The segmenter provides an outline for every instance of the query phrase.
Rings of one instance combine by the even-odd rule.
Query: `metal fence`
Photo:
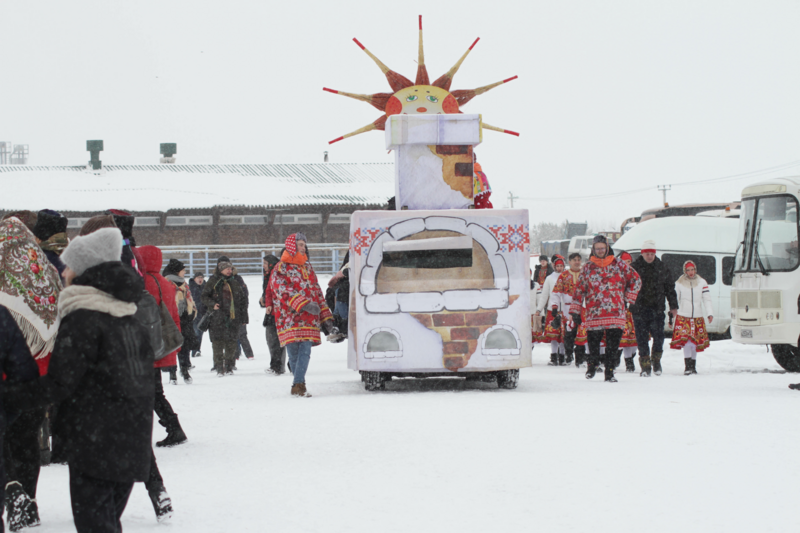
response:
[[[207,245],[185,246],[159,246],[163,254],[163,268],[171,258],[178,259],[186,265],[187,276],[192,276],[195,272],[200,271],[208,277],[213,274],[220,256],[227,256],[242,275],[263,273],[262,258],[269,253],[279,257],[284,244],[260,244],[256,245]],[[348,248],[348,243],[332,243],[330,244],[308,244],[308,250],[309,260],[318,274],[331,274],[337,271],[340,267]]]

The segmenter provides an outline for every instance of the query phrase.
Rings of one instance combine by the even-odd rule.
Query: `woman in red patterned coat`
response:
[[[623,261],[618,261],[610,251],[606,238],[600,234],[594,237],[591,256],[581,272],[570,309],[573,320],[579,326],[582,322],[581,313],[585,306],[585,313],[589,350],[589,358],[586,379],[594,378],[600,357],[600,344],[605,333],[606,339],[605,382],[616,382],[613,369],[617,359],[617,352],[626,320],[627,303],[634,303],[641,287],[641,281],[637,273]]]
[[[316,276],[307,256],[306,244],[307,240],[303,233],[289,235],[285,242],[285,248],[280,261],[274,268],[270,277],[269,290],[265,291],[265,304],[267,313],[273,312],[281,346],[286,348],[290,366],[294,376],[291,395],[310,397],[306,389],[305,376],[310,361],[311,347],[321,344],[320,328],[324,328],[329,332],[333,330],[332,315],[326,304]]]

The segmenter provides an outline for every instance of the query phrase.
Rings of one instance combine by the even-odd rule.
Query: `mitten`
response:
[[[321,308],[314,302],[310,302],[307,304],[302,308],[301,307],[301,312],[305,312],[309,313],[313,315],[319,315],[321,311]]]
[[[572,320],[578,328],[581,325],[582,321],[580,314],[576,313],[571,313]]]

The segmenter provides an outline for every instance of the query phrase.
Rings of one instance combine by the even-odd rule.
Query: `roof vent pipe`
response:
[[[160,143],[160,153],[164,156],[160,158],[160,164],[176,164],[176,158],[174,157],[177,152],[177,143]]]
[[[328,156],[328,152],[326,151],[324,151],[324,162],[327,163],[329,159]]]
[[[100,152],[104,150],[103,140],[87,140],[87,151],[89,151],[91,155],[91,158],[87,165],[91,165],[92,170],[102,170],[102,163],[99,158]]]

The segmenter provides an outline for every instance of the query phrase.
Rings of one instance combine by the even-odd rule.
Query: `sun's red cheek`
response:
[[[396,97],[392,96],[389,99],[385,108],[386,115],[388,116],[402,113],[402,103]]]
[[[453,95],[448,95],[445,99],[442,105],[443,111],[447,114],[455,114],[459,113],[459,106],[457,101]]]

